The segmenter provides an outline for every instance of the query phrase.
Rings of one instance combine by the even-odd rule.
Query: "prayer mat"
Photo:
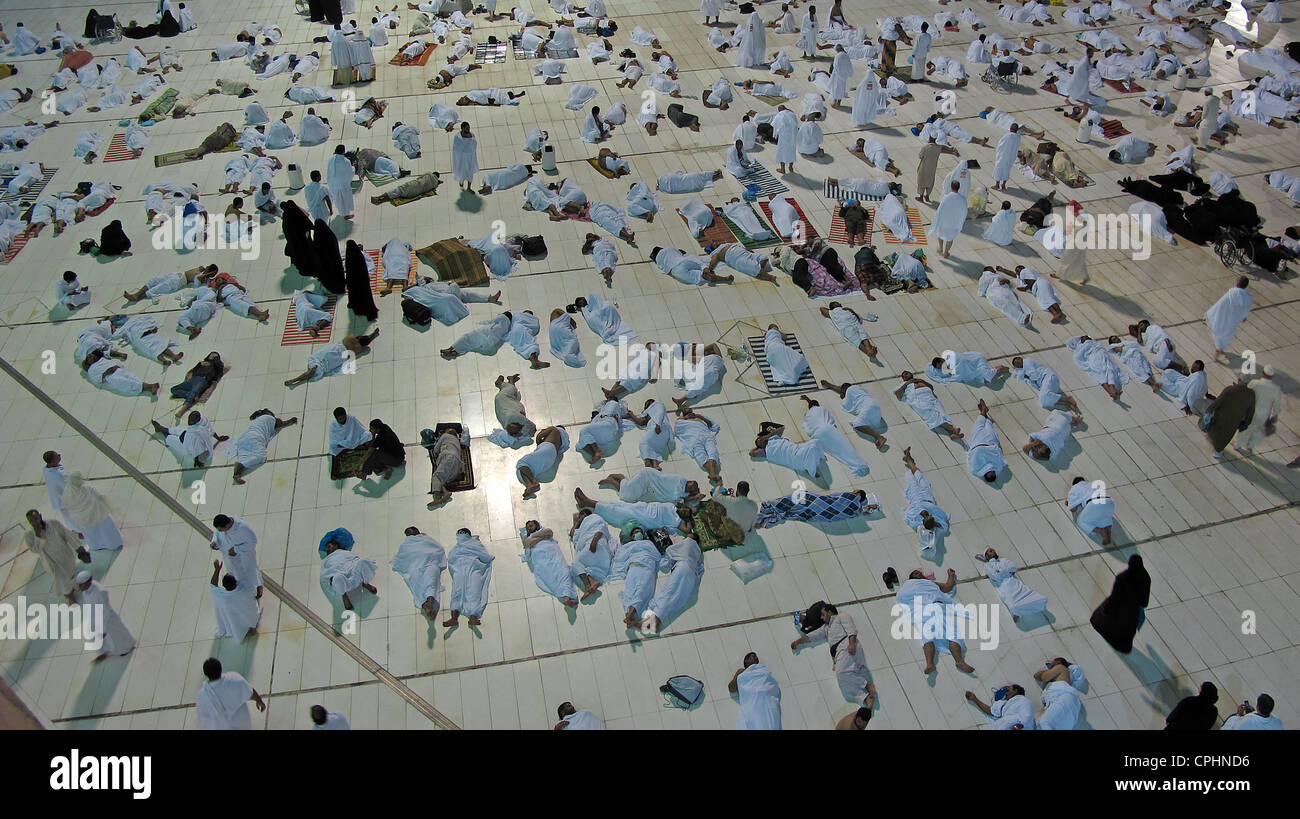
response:
[[[780,385],[774,381],[765,348],[765,336],[747,337],[747,344],[764,382],[765,387],[770,395],[783,395],[809,392],[819,389],[817,381],[811,370],[811,366],[803,373],[799,381],[791,385]],[[797,352],[804,353],[794,333],[786,333],[787,345]]]
[[[799,217],[801,222],[796,223],[796,236],[791,237],[790,242],[801,244],[809,240],[820,236],[799,205],[793,199],[787,198],[787,200],[792,206]],[[769,223],[775,226],[771,211],[769,202],[761,202],[760,206]],[[802,229],[802,242],[798,239],[797,235]],[[787,240],[779,240],[783,242]]]
[[[450,492],[466,491],[475,488],[474,474],[470,447],[465,441],[461,423],[436,423],[434,430],[434,442],[445,432],[451,431],[461,437],[461,452],[464,469],[461,477],[451,484],[447,484],[445,488]],[[433,445],[426,448],[431,463],[431,467],[435,466]],[[429,494],[432,494],[432,482],[431,489]]]
[[[904,291],[907,287],[907,282],[901,280],[895,279],[891,277],[885,282],[880,285],[879,289],[886,295],[892,295]]]
[[[789,188],[782,182],[771,174],[762,164],[756,161],[754,170],[740,181],[742,185],[757,185],[759,189],[759,196],[770,198],[774,196],[789,192]]]
[[[1017,163],[1016,168],[1021,174],[1023,176],[1030,181],[1042,181],[1043,178],[1037,175],[1028,164],[1022,163]]]
[[[373,444],[364,444],[357,448],[343,451],[331,457],[330,462],[330,478],[337,481],[349,478],[364,479],[368,476],[363,466],[373,450]]]
[[[907,242],[902,241],[888,230],[884,225],[881,226],[887,244],[896,244],[926,246],[928,242],[927,236],[921,215],[917,209],[909,206],[905,206],[908,224],[914,236],[914,240]],[[874,211],[870,211],[871,217],[874,223]]]
[[[156,155],[154,156],[155,167],[162,167],[196,161],[196,158],[192,156],[193,149]],[[232,143],[212,153],[226,153],[239,151],[241,147],[236,143]]]
[[[1092,178],[1081,172],[1078,172],[1079,178],[1073,183],[1066,181],[1067,186],[1073,188],[1082,188],[1091,186],[1096,184]]]
[[[603,167],[598,158],[594,157],[586,160],[596,171],[606,178],[611,180],[618,178],[614,172]]]
[[[400,49],[396,55],[389,61],[389,64],[403,66],[425,66],[436,48],[436,45],[432,43],[426,43],[426,47],[422,54],[414,61],[406,63],[400,62]]]
[[[1123,127],[1121,121],[1116,119],[1101,119],[1099,124],[1102,129],[1104,138],[1109,139],[1113,139],[1131,133]],[[1067,119],[1077,122],[1081,120],[1081,115],[1076,116],[1069,112],[1062,112]]]
[[[95,217],[105,212],[111,205],[115,203],[116,199],[116,198],[107,202],[99,208],[86,212],[86,217]]]
[[[124,133],[114,133],[103,156],[103,163],[131,160],[136,158],[132,150],[127,147]]]
[[[381,187],[391,184],[398,179],[391,175],[377,173],[373,171],[366,171],[365,176],[366,180],[376,187]]]
[[[160,96],[146,107],[138,117],[138,122],[143,123],[151,120],[157,122],[172,111],[180,92],[174,88],[169,88]]]
[[[296,306],[291,300],[282,337],[281,346],[288,346],[308,344],[321,344],[330,342],[333,327],[333,323],[316,337],[312,337],[306,330],[299,330],[297,325]],[[329,314],[333,318],[338,301],[336,296],[331,295],[326,302],[320,309]]]
[[[416,255],[419,260],[433,269],[440,281],[454,282],[462,287],[486,286],[489,282],[483,258],[483,254],[457,239],[445,239],[416,250]]]
[[[9,264],[22,250],[25,247],[32,237],[25,233],[21,233],[13,238],[8,249],[4,252],[3,257],[0,261],[0,264]]]
[[[873,196],[841,186],[838,181],[833,182],[828,178],[825,183],[825,198],[836,200],[838,202],[842,202],[849,198],[853,198],[862,201],[882,201],[884,196]]]
[[[507,46],[503,43],[497,43],[495,44],[479,44],[475,46],[474,55],[476,64],[500,64],[506,62],[506,56]]]
[[[750,96],[768,104],[774,108],[778,106],[787,104],[791,101],[784,97],[776,95],[759,95],[750,93]]]
[[[1131,81],[1126,85],[1123,81],[1102,79],[1106,85],[1120,93],[1126,94],[1133,93],[1145,93],[1147,89],[1140,85]]]
[[[770,528],[788,520],[793,520],[814,523],[825,523],[851,519],[863,515],[866,507],[858,495],[847,492],[838,492],[830,494],[809,494],[805,497],[796,499],[793,495],[762,502],[754,529]]]
[[[4,195],[0,197],[0,202],[22,202],[27,203],[36,201],[57,172],[58,168],[47,168],[41,179],[34,181],[28,191],[24,193],[9,193],[7,189],[8,181],[4,182],[6,186]]]
[[[755,239],[749,236],[739,225],[728,218],[720,207],[715,210],[715,215],[722,220],[746,249],[751,250],[775,246],[782,244],[781,239],[772,231],[773,235],[765,239]],[[763,221],[755,211],[755,215],[761,225]],[[752,213],[754,206],[748,205]]]
[[[367,249],[362,251],[374,261],[374,270],[371,274],[370,281],[372,292],[377,294],[388,285],[383,278],[384,267],[382,261],[382,249]],[[395,292],[401,292],[411,286],[411,274],[418,272],[418,262],[416,251],[412,248],[411,255],[411,272],[406,281],[397,283],[394,288]]]
[[[512,41],[513,51],[513,55],[515,59],[524,61],[540,59],[544,56],[553,59],[562,60],[573,59],[579,56],[579,52],[575,49],[560,51],[550,54],[543,55],[539,52],[533,51],[524,51],[517,42]]]
[[[849,239],[844,222],[837,207],[833,212],[828,239],[833,243],[848,244]],[[866,227],[861,240],[861,244],[869,244],[871,235],[874,229],[874,210],[867,209],[868,218]]]
[[[216,388],[224,378],[232,369],[232,365],[226,364],[220,377],[213,381],[193,402],[196,405],[206,403],[214,393]]]
[[[1046,91],[1053,94],[1064,97],[1065,95],[1060,92],[1057,88],[1053,86],[1049,83],[1045,83],[1039,87],[1039,90]]]
[[[715,208],[713,221],[696,239],[701,249],[710,248],[714,249],[723,244],[734,243],[737,239],[729,225],[719,218],[721,211]],[[685,217],[678,212],[679,217],[689,226]]]

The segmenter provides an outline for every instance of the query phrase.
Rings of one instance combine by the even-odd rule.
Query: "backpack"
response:
[[[547,252],[547,247],[543,236],[537,235],[523,237],[520,244],[521,254],[526,257],[530,257],[541,256]]]
[[[670,706],[688,710],[703,697],[704,683],[688,675],[678,675],[672,677],[659,689],[664,695],[666,704]]]
[[[411,299],[403,299],[401,303],[404,316],[407,321],[416,326],[426,326],[431,324],[432,320],[432,313],[429,307]]]

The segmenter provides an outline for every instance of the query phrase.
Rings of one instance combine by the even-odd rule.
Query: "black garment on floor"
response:
[[[100,35],[101,31],[112,25],[113,18],[112,15],[99,15],[95,9],[90,9],[87,14],[83,33],[83,37],[89,40],[98,39]]]
[[[127,26],[122,29],[123,36],[130,39],[146,39],[159,35],[159,24],[156,23],[145,26]]]
[[[1132,555],[1126,569],[1117,574],[1114,580],[1111,593],[1091,615],[1090,624],[1116,651],[1126,654],[1131,652],[1143,609],[1149,604],[1151,579],[1144,567],[1141,556]]]
[[[317,267],[316,276],[328,292],[339,294],[347,290],[343,263],[338,246],[338,239],[325,221],[318,218],[314,223],[312,240],[315,251]]]
[[[696,115],[685,112],[683,106],[679,103],[673,103],[668,106],[667,113],[667,118],[676,126],[680,128],[688,128],[699,124],[700,120]]]
[[[355,241],[349,240],[346,245],[345,264],[349,311],[374,322],[378,317],[379,313],[371,287],[369,270],[361,247]]]
[[[1053,208],[1052,200],[1050,196],[1045,196],[1038,200],[1021,214],[1019,220],[1037,229],[1042,229],[1048,215],[1052,212]]]
[[[99,244],[100,254],[106,256],[118,256],[130,250],[132,244],[124,231],[120,220],[115,220],[102,229]]]
[[[172,387],[170,393],[172,398],[184,400],[188,403],[193,403],[204,392],[224,375],[225,369],[224,364],[218,355],[212,360],[205,358],[189,370],[186,380]]]
[[[1159,174],[1148,177],[1150,181],[1162,186],[1175,190],[1188,192],[1197,197],[1203,196],[1210,192],[1211,186],[1198,175],[1185,169],[1181,168],[1167,174]]]
[[[1176,190],[1156,184],[1148,180],[1125,178],[1120,180],[1119,186],[1123,191],[1146,201],[1154,203],[1163,208],[1169,206],[1182,206],[1185,202],[1181,194]]]

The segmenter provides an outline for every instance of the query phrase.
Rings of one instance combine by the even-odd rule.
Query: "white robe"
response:
[[[209,590],[212,598],[216,623],[215,636],[219,638],[234,637],[237,642],[242,644],[251,629],[256,628],[260,621],[261,609],[253,588],[239,585],[232,592],[220,586],[210,586]]]
[[[967,213],[967,199],[962,193],[949,190],[943,197],[940,202],[934,218],[933,229],[938,238],[943,242],[952,242],[961,232],[965,222]]]
[[[789,385],[797,383],[809,367],[805,356],[786,344],[781,332],[775,329],[768,329],[764,335],[765,352],[771,371],[773,380],[779,385]]]
[[[98,606],[100,614],[96,624],[103,636],[103,643],[100,649],[101,654],[124,655],[129,653],[134,649],[136,641],[116,611],[112,608],[108,592],[98,582],[92,581],[90,587],[84,590],[78,588],[75,594],[76,602],[84,606]]]
[[[745,669],[736,679],[739,702],[737,730],[781,730],[781,692],[779,684],[769,669],[760,663],[756,663]]]
[[[203,730],[251,730],[251,714],[247,705],[255,689],[237,672],[225,672],[216,681],[205,681],[196,694],[196,708],[199,726]]]
[[[1010,245],[1014,240],[1014,232],[1017,221],[1017,217],[1014,211],[1010,209],[1000,209],[994,216],[982,234],[982,239],[1001,246]]]
[[[408,535],[401,543],[390,562],[390,567],[403,578],[412,594],[415,607],[420,608],[428,598],[433,597],[435,609],[440,607],[442,583],[441,576],[448,563],[445,549],[431,537],[423,534]]]
[[[452,147],[452,168],[455,180],[458,184],[471,183],[479,168],[477,154],[478,140],[473,137],[466,137],[458,133],[453,136]]]
[[[983,566],[984,573],[992,583],[999,598],[1013,616],[1018,617],[1030,616],[1046,610],[1049,601],[1047,597],[1030,589],[1016,575],[1017,567],[1012,561],[1002,558],[988,560]]]
[[[447,563],[452,579],[451,599],[449,603],[450,610],[473,617],[481,617],[486,608],[494,558],[483,545],[477,536],[458,533],[456,544],[447,557]]]
[[[1234,287],[1226,293],[1206,312],[1205,317],[1215,344],[1216,349],[1225,351],[1232,342],[1239,326],[1246,318],[1253,306],[1253,296],[1247,289]]]
[[[863,477],[869,472],[867,461],[858,452],[844,432],[838,428],[833,415],[823,405],[809,408],[805,415],[802,426],[805,433],[815,440],[821,443],[824,452],[842,463],[854,477]]]
[[[355,175],[355,169],[345,156],[338,154],[332,154],[327,164],[326,183],[329,189],[330,198],[337,214],[343,216],[351,215],[354,210],[352,180]]]
[[[741,68],[750,68],[759,67],[765,64],[766,35],[763,21],[758,13],[754,12],[750,16],[743,30],[740,34],[740,42],[736,52],[736,65]]]

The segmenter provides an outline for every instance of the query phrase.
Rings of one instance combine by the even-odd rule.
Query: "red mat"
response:
[[[383,277],[382,249],[367,249],[362,251],[375,262],[375,268],[370,280],[372,291],[377,294],[387,287]],[[418,270],[418,261],[414,248],[411,252],[411,269],[412,273]],[[398,283],[394,288],[397,293],[411,286],[410,276],[405,283]]]
[[[297,325],[296,310],[296,305],[291,301],[281,342],[281,346],[287,346],[307,344],[321,344],[328,343],[331,339],[333,324],[314,339],[306,330],[299,330]],[[329,314],[333,318],[338,301],[337,296],[330,296],[326,303],[320,309]]]
[[[1106,139],[1113,139],[1131,133],[1124,128],[1121,121],[1116,119],[1103,119],[1098,122]],[[1066,118],[1076,122],[1080,122],[1081,116],[1075,116],[1068,112],[1062,112]]]
[[[127,146],[124,133],[115,133],[112,137],[103,157],[103,162],[115,162],[131,160],[136,158],[134,154]]]
[[[737,242],[737,238],[728,226],[722,220],[717,210],[715,209],[713,222],[701,234],[696,240],[702,250],[707,246],[711,246],[716,249],[719,245]],[[690,227],[685,217],[678,212],[679,218]]]
[[[0,260],[0,264],[9,264],[21,251],[32,237],[26,233],[22,233],[12,239],[8,249]]]
[[[882,229],[887,244],[919,245],[924,247],[928,242],[927,236],[921,216],[918,210],[909,206],[905,206],[908,223],[914,235],[914,241],[903,242],[882,225]],[[874,209],[871,213],[874,221]]]
[[[843,220],[837,207],[832,214],[832,219],[828,239],[834,243],[848,244],[849,240]],[[874,229],[874,211],[867,208],[868,218],[867,226],[863,236],[862,243],[869,243]]]
[[[403,63],[399,62],[401,48],[398,52],[389,62],[393,65],[399,65],[404,67],[415,66],[425,66],[436,48],[435,44],[426,42],[426,48],[419,58],[413,62]],[[408,42],[401,47],[404,48],[411,43]]]
[[[800,218],[800,224],[802,228],[805,241],[809,239],[818,238],[820,235],[807,217],[802,209],[796,201],[789,197],[785,197],[786,201],[790,203]],[[759,202],[761,208],[769,223],[774,226],[773,232],[777,233],[768,201]]]
[[[1121,81],[1115,80],[1102,80],[1105,84],[1120,93],[1145,93],[1147,89],[1140,85],[1134,82],[1127,85]]]

